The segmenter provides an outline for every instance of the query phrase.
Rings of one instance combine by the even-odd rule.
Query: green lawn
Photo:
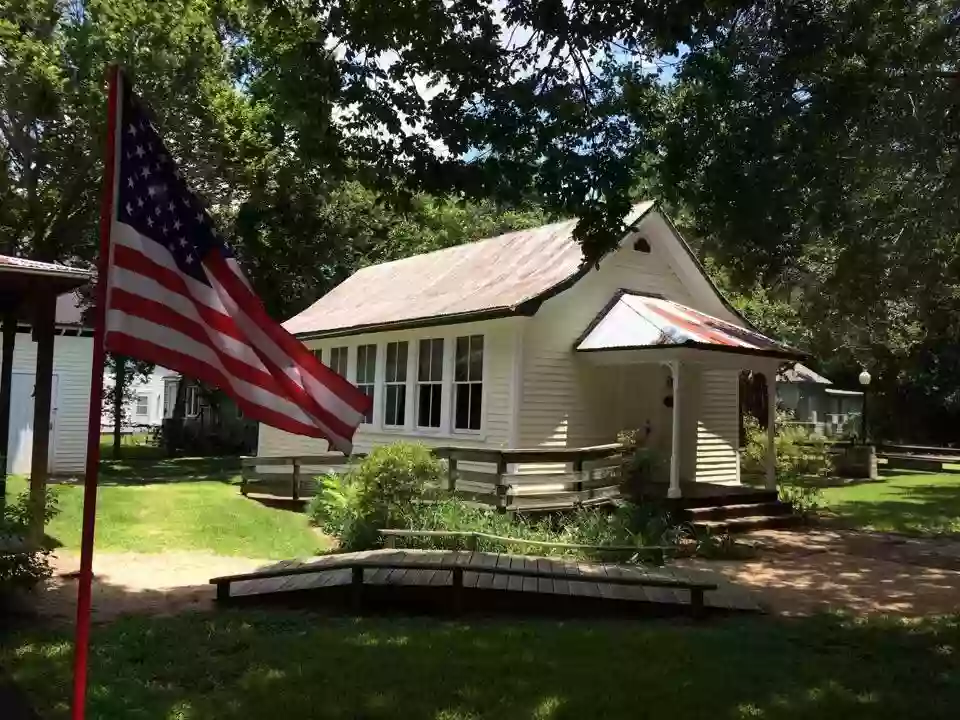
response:
[[[177,459],[154,461],[124,460],[104,463],[98,495],[96,548],[101,551],[158,552],[174,550],[191,550],[268,559],[278,559],[315,554],[328,547],[323,538],[310,529],[305,514],[267,507],[240,495],[237,461],[220,459]],[[60,512],[47,527],[47,533],[55,543],[75,550],[79,548],[82,513],[82,486],[61,486],[57,488]],[[14,495],[26,489],[26,481],[13,477],[8,484],[8,494]]]
[[[869,483],[824,489],[826,509],[836,514],[841,521],[855,527],[880,531],[916,534],[960,534],[960,473],[954,474],[917,474],[887,475],[883,483]]]
[[[960,704],[959,619],[932,619],[911,625],[877,620],[859,623],[829,616],[790,620],[757,618],[708,622],[702,625],[648,621],[480,621],[449,623],[423,619],[352,619],[293,612],[233,611],[162,618],[128,618],[94,629],[89,718],[240,720],[275,717],[293,720],[406,718],[428,720],[633,718],[821,720],[827,718],[883,720],[954,718]],[[8,638],[0,662],[27,691],[47,719],[66,718],[71,656],[68,630]]]

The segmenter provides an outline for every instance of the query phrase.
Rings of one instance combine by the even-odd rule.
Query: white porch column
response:
[[[766,382],[767,396],[767,442],[765,464],[765,484],[768,489],[775,490],[777,486],[775,438],[776,430],[775,424],[776,418],[776,372],[768,372],[764,374]]]
[[[670,471],[670,482],[667,496],[672,499],[682,497],[680,483],[681,447],[680,385],[680,362],[675,360],[669,363],[673,384],[672,433]]]

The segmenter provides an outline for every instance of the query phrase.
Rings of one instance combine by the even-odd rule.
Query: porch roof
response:
[[[803,353],[754,331],[717,318],[664,298],[625,291],[620,291],[590,325],[576,346],[576,351],[587,352],[622,350],[651,350],[671,348],[690,348],[766,356],[773,358],[795,359],[803,357]]]

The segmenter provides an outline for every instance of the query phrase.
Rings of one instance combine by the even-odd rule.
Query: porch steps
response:
[[[717,532],[738,533],[761,529],[770,529],[788,527],[796,524],[800,520],[791,513],[791,507],[779,500],[775,491],[758,490],[724,497],[717,496],[691,499],[681,509],[682,516],[697,527]]]

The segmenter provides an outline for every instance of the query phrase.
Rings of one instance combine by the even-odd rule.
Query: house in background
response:
[[[188,445],[195,444],[198,450],[219,449],[247,454],[254,452],[257,441],[258,424],[246,418],[233,400],[221,392],[204,387],[197,381],[167,370],[162,378],[162,423],[168,427],[175,418],[178,399],[183,403],[182,421],[184,434],[182,441]]]
[[[85,468],[92,359],[92,329],[84,321],[80,296],[73,291],[58,297],[56,307],[50,431],[49,472],[56,474],[82,473]],[[37,345],[31,334],[31,325],[21,320],[18,324],[13,356],[7,473],[27,476],[31,473],[34,427],[34,390],[36,374]]]
[[[858,433],[860,429],[858,425],[862,410],[863,392],[833,388],[830,380],[800,363],[796,363],[781,370],[777,379],[777,394],[780,405],[792,412],[797,423],[807,426],[814,432],[829,437],[837,437],[850,432]]]
[[[373,409],[354,437],[357,453],[404,438],[433,446],[575,448],[615,442],[620,430],[637,428],[664,462],[671,497],[680,497],[686,483],[739,484],[739,374],[747,369],[773,379],[782,363],[796,361],[801,354],[752,330],[718,291],[675,228],[649,201],[635,206],[619,246],[595,264],[586,264],[573,234],[577,221],[570,220],[362,269],[284,325],[325,363],[373,397]],[[260,426],[258,456],[318,455],[328,450],[326,442]],[[773,484],[773,442],[768,447],[768,482]],[[772,381],[769,406],[775,407]]]
[[[157,367],[145,381],[137,381],[131,387],[130,396],[125,403],[124,418],[127,426],[138,429],[152,429],[160,426],[164,416],[164,377],[171,373],[167,369]],[[105,432],[113,428],[113,419],[104,406],[101,421],[101,425]],[[104,387],[108,388],[114,385],[115,379],[112,372],[107,372],[104,377]]]

